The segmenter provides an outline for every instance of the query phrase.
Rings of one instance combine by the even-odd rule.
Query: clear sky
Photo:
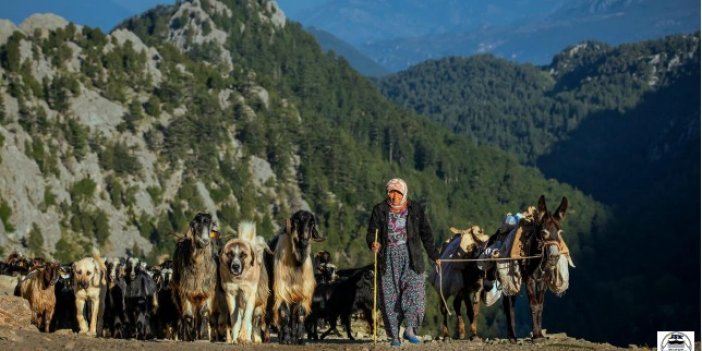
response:
[[[143,12],[160,4],[173,4],[176,0],[0,0],[0,19],[10,19],[14,24],[19,24],[32,14],[37,13],[53,13],[58,15],[78,24],[94,27],[100,27],[103,31],[107,32],[126,18]],[[289,18],[295,19],[297,15],[307,10],[331,1],[333,0],[279,0],[278,3]]]

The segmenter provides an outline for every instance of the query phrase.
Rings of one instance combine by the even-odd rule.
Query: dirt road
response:
[[[347,340],[326,340],[322,342],[311,342],[303,346],[290,346],[273,343],[260,345],[230,345],[223,343],[197,342],[192,343],[171,341],[146,341],[107,339],[97,339],[73,334],[67,331],[60,331],[56,333],[46,334],[27,328],[0,327],[0,350],[7,351],[34,350],[60,350],[64,351],[97,350],[103,351],[118,350],[180,351],[203,350],[310,350],[351,351],[390,350],[389,344],[385,342],[378,342],[375,348],[372,341],[367,340],[351,342]],[[526,340],[521,340],[516,343],[510,343],[505,340],[471,341],[464,340],[444,341],[427,341],[420,345],[402,344],[401,350],[432,351],[502,350],[509,351],[564,350],[594,350],[598,351],[613,350],[626,350],[607,344],[601,344],[570,338],[563,336],[555,335],[546,340],[536,343]],[[634,347],[627,350],[649,350],[651,349]]]

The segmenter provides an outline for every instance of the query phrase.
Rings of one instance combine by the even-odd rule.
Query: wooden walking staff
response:
[[[377,264],[378,252],[374,250],[374,285],[373,292],[374,296],[373,301],[373,341],[375,346],[377,339]],[[375,232],[375,243],[379,242],[378,241],[378,230],[376,227]]]

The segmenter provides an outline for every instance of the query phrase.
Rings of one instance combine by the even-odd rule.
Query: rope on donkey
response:
[[[442,267],[441,263],[446,262],[492,262],[509,261],[542,258],[543,254],[538,255],[529,256],[521,257],[499,257],[493,258],[471,259],[440,259],[438,264],[435,267],[439,275],[439,290],[442,301],[447,312],[448,316],[452,316],[445,297],[443,291]]]

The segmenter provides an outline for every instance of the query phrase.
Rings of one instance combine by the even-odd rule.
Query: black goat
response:
[[[324,304],[324,309],[314,314],[318,317],[322,317],[326,319],[330,326],[328,330],[323,333],[320,338],[323,339],[333,331],[336,331],[337,319],[341,317],[341,321],[345,328],[349,339],[354,340],[351,331],[350,319],[352,314],[356,312],[361,311],[368,325],[372,327],[373,323],[372,319],[373,303],[373,281],[374,277],[373,266],[369,265],[356,270],[347,278],[338,280],[328,285],[328,291],[322,290],[320,293],[329,297]]]
[[[124,275],[126,260],[120,259],[106,260],[107,276],[107,291],[105,299],[105,308],[103,318],[103,332],[103,336],[107,336],[117,338],[124,338],[128,337],[129,321],[127,318],[125,302],[125,296],[127,289],[127,284]]]
[[[62,329],[70,329],[75,333],[79,332],[79,326],[76,317],[76,312],[75,295],[73,290],[72,279],[71,265],[66,265],[61,268],[66,273],[61,275],[55,286],[56,306],[50,327],[51,332]],[[90,312],[90,308],[85,308],[86,313]],[[90,316],[85,316],[88,321]]]
[[[156,336],[160,339],[175,339],[176,333],[180,317],[178,313],[178,309],[173,296],[172,290],[170,286],[171,278],[173,274],[173,262],[169,260],[154,268],[157,294],[158,309],[155,317],[156,331]]]
[[[132,259],[128,259],[126,276],[127,280],[125,300],[126,311],[132,328],[132,336],[138,339],[144,340],[154,337],[152,316],[155,309],[155,295],[157,291],[156,284],[152,277],[148,274],[145,264],[137,260]]]

